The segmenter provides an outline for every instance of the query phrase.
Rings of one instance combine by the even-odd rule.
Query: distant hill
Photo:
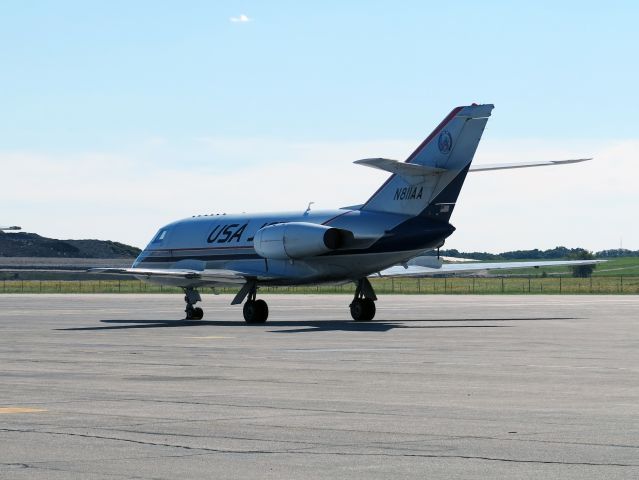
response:
[[[15,233],[5,233],[0,231],[0,257],[33,257],[66,258],[134,258],[142,251],[138,248],[117,242],[97,240],[61,240],[48,238],[32,233],[23,232]]]

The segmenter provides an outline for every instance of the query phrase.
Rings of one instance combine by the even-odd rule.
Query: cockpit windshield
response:
[[[167,229],[163,229],[159,231],[154,238],[151,243],[155,244],[160,243],[163,241],[168,231]]]

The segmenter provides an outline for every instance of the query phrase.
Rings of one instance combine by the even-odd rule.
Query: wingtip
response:
[[[553,161],[553,163],[558,164],[568,164],[579,163],[593,160],[594,158],[595,157],[592,157],[588,158],[583,158],[577,159],[563,160]]]

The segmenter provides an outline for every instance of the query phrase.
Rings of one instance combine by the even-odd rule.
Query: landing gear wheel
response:
[[[186,310],[186,320],[201,320],[203,317],[203,309],[199,307],[193,307],[191,304],[190,309],[188,305]]]
[[[375,302],[371,299],[363,298],[365,299],[354,299],[350,306],[350,311],[352,318],[356,321],[370,321],[374,318],[376,311]]]
[[[254,324],[265,323],[268,317],[269,312],[267,303],[263,300],[249,300],[244,304],[243,311],[243,315],[246,322],[250,324]]]
[[[203,318],[203,310],[198,307],[194,307],[194,304],[201,301],[201,297],[199,293],[194,287],[188,287],[184,289],[185,295],[184,300],[186,303],[185,313],[186,315],[186,320],[199,320]]]
[[[377,300],[374,290],[368,279],[365,277],[360,279],[356,283],[356,287],[353,301],[350,305],[350,310],[352,318],[356,321],[370,321],[374,318],[376,311],[375,300]]]
[[[365,306],[365,310],[367,314],[367,319],[372,321],[375,316],[376,312],[376,306],[374,300],[370,299],[371,298],[367,298],[363,300]]]

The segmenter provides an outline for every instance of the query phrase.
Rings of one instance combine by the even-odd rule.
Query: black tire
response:
[[[253,320],[255,316],[256,308],[254,304],[256,302],[249,300],[247,301],[246,301],[243,307],[243,314],[244,318],[247,323],[253,323]]]
[[[195,307],[191,315],[192,319],[197,320],[201,320],[203,317],[203,309],[199,307]]]
[[[253,301],[248,301],[244,304],[243,311],[243,315],[246,322],[250,324],[254,324],[265,323],[268,317],[268,306],[264,300],[257,300]]]
[[[370,321],[375,317],[376,309],[374,301],[370,299],[355,299],[350,306],[350,311],[352,318],[356,321]]]
[[[269,311],[267,303],[264,300],[260,299],[255,301],[256,305],[257,306],[260,313],[259,318],[259,322],[257,323],[264,323],[268,320]]]
[[[366,313],[366,320],[364,321],[370,321],[374,319],[376,312],[376,306],[374,300],[368,298],[363,300],[364,302]]]

